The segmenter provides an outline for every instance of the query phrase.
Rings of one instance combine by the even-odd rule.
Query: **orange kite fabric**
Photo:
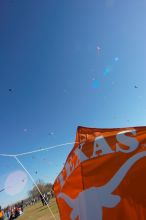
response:
[[[61,220],[146,220],[146,127],[135,127],[112,129],[104,129],[92,128],[78,127],[75,144],[67,159],[63,169],[55,181],[54,186],[53,186],[60,214]]]

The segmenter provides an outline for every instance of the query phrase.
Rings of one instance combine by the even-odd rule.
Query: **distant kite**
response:
[[[119,61],[119,57],[116,57],[114,58],[115,62]]]
[[[4,188],[0,190],[0,192],[2,192],[6,189]]]
[[[49,136],[53,136],[54,134],[54,132],[52,132],[48,133]]]
[[[97,45],[96,49],[99,54],[99,51],[102,49],[98,46]]]

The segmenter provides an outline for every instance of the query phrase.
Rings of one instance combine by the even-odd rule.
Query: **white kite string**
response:
[[[56,220],[56,218],[50,208],[46,200],[42,194],[42,193],[39,188],[35,182],[35,181],[31,175],[21,162],[15,155],[14,159],[15,158],[18,164],[20,164],[20,165],[28,175],[32,181],[33,183],[36,187],[38,191],[44,200],[46,205],[47,205],[48,208],[51,214],[55,220]]]
[[[71,143],[67,143],[53,146],[49,147],[36,150],[28,152],[21,153],[14,156],[22,156],[35,153],[43,151],[47,151],[51,149],[58,148],[63,146],[70,145],[75,143],[79,143],[77,142],[69,142]]]
[[[59,144],[61,145],[56,145],[49,147],[44,148],[32,151],[30,151],[18,154],[0,154],[0,156],[7,157],[15,157],[27,155],[40,152],[42,151],[46,151],[57,148],[64,146],[73,144],[78,143],[80,142],[68,142],[70,143]]]
[[[13,155],[5,154],[0,154],[0,156],[5,157],[15,157],[16,155],[11,154]]]

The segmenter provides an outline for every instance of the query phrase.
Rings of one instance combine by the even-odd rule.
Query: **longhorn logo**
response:
[[[64,200],[72,209],[71,214],[70,216],[71,220],[75,220],[78,216],[80,220],[102,220],[103,208],[104,207],[108,208],[112,208],[116,206],[120,201],[121,200],[120,196],[111,194],[115,191],[115,190],[120,184],[130,169],[137,161],[146,156],[146,152],[140,152],[128,159],[121,167],[118,171],[111,179],[111,180],[104,185],[100,187],[92,187],[88,189],[81,192],[75,199],[71,199],[67,194],[61,193],[58,194],[58,198],[60,198]]]

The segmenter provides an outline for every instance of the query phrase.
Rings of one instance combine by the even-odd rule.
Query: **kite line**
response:
[[[69,145],[77,143],[80,143],[78,142],[70,142],[68,143],[67,143],[56,145],[49,147],[43,148],[36,150],[25,152],[17,154],[0,154],[0,156],[7,157],[13,157],[14,158],[15,157],[27,155],[40,152],[43,151],[48,151],[52,149],[59,148],[63,146]]]

